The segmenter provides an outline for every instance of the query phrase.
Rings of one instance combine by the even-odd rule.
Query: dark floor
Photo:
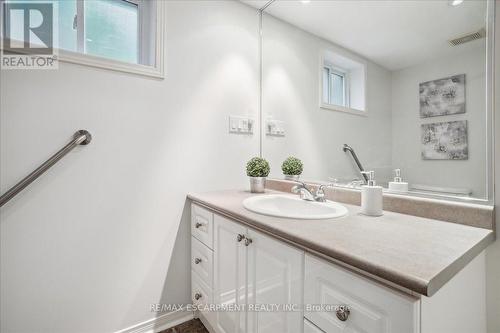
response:
[[[202,322],[198,319],[194,319],[189,321],[168,329],[158,333],[209,333],[207,329],[203,326]]]

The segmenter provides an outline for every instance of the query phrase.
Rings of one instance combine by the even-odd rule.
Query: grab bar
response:
[[[354,149],[347,144],[344,144],[342,149],[344,152],[349,151],[351,154],[358,168],[366,183],[368,182],[368,178],[366,174],[362,173],[364,172],[364,169],[355,152]]]
[[[74,135],[72,140],[56,153],[47,160],[31,173],[11,188],[0,197],[0,207],[2,206],[29,185],[56,163],[78,145],[86,145],[90,143],[92,139],[91,135],[88,131],[84,130],[78,130]]]

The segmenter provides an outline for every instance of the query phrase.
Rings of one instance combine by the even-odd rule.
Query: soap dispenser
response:
[[[375,177],[375,171],[363,171],[362,173],[368,176],[368,184],[361,187],[361,213],[365,215],[372,216],[379,216],[383,215],[383,188],[380,186],[376,186]]]
[[[388,183],[388,188],[390,191],[403,192],[408,192],[408,183],[402,181],[401,173],[401,169],[395,169],[395,176],[393,181]]]

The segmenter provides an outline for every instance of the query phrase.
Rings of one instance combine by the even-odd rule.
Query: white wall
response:
[[[486,198],[486,143],[485,84],[485,44],[483,40],[478,42],[478,47],[465,53],[458,52],[452,57],[443,58],[401,70],[392,73],[392,163],[395,168],[401,168],[405,179],[411,184],[422,184],[436,186],[472,189],[472,197]],[[468,120],[468,134],[469,156],[468,160],[422,160],[421,155],[421,124],[439,122],[454,121],[457,120]],[[466,114],[426,118],[421,119],[419,112],[419,83],[450,76],[458,74],[466,74]]]
[[[351,157],[342,151],[343,144],[347,143],[355,149],[366,169],[373,169],[379,172],[377,177],[387,178],[386,172],[390,169],[392,144],[390,99],[391,93],[390,72],[369,61],[367,67],[367,117],[319,108],[320,75],[320,57],[327,50],[341,48],[333,44],[271,16],[265,14],[263,22],[263,116],[285,121],[285,137],[265,137],[263,143],[263,155],[271,164],[271,176],[282,178],[281,163],[288,156],[293,155],[303,160],[304,164],[303,178],[325,180],[331,177],[347,180],[360,177],[352,162]]]
[[[486,277],[488,333],[500,333],[500,242],[498,239],[493,244],[489,246],[486,252]],[[495,185],[496,227],[497,237],[500,230],[500,1],[496,0],[496,5],[495,52],[495,81],[494,86],[495,90],[494,98],[495,144],[494,148],[495,150]]]
[[[112,332],[155,317],[150,310],[151,302],[185,303],[190,301],[189,232],[185,206],[186,192],[247,186],[244,166],[247,158],[258,154],[258,135],[247,137],[228,134],[228,114],[258,116],[258,18],[256,10],[236,2],[222,1],[168,1],[166,23],[166,79],[159,80],[63,63],[58,71],[1,71],[1,189],[2,193],[68,141],[76,129],[87,128],[95,138],[90,145],[73,152],[1,210],[0,266],[1,270],[1,332]]]
[[[94,140],[90,145],[73,152],[30,187],[2,208],[0,218],[0,331],[5,332],[112,332],[155,317],[149,310],[149,305],[156,302],[173,303],[189,301],[189,233],[185,200],[185,192],[246,186],[243,166],[249,156],[258,154],[258,136],[248,137],[227,135],[227,114],[258,114],[258,88],[257,16],[255,11],[237,3],[225,1],[168,1],[167,6],[167,77],[164,81],[62,63],[59,71],[1,71],[0,76],[0,185],[2,193],[65,143],[76,129],[85,128],[92,132]],[[331,152],[331,163],[345,163],[339,144],[343,143],[339,121],[349,128],[356,122],[367,123],[371,120],[313,108],[328,125],[321,131],[316,131],[314,120],[305,116],[291,128],[303,134],[287,142],[285,151],[272,164],[278,174],[282,156],[306,152],[304,160],[319,159]],[[488,332],[500,333],[500,244],[496,241],[487,251]],[[286,108],[308,108],[312,101],[311,92],[318,83],[308,69],[315,60],[299,53],[295,64],[308,61],[297,74],[304,82],[303,87],[285,87],[289,92],[298,89],[300,99],[290,101],[280,109],[284,115]],[[348,141],[375,166],[391,161],[391,153],[371,151],[353,137]],[[376,71],[385,84],[368,90],[369,100],[386,94],[387,72],[372,64],[368,71]],[[496,184],[500,184],[500,138],[496,135]],[[500,24],[497,24],[496,78],[500,78]],[[368,134],[385,145],[391,145],[391,138],[373,130]],[[316,48],[319,44],[297,30],[295,38],[309,41],[304,45]],[[332,165],[316,170],[306,163],[306,173],[315,176],[316,172],[331,172]],[[376,102],[384,117],[387,103],[381,100]],[[282,75],[284,84],[290,85],[295,81]],[[500,133],[500,117],[496,117],[496,132]],[[497,231],[500,227],[500,214],[497,209]],[[354,171],[345,165],[338,165],[349,173]],[[500,18],[500,4],[497,0],[497,18]],[[497,81],[496,96],[500,96],[500,85]],[[337,126],[335,131],[325,130],[333,125]],[[316,147],[327,142],[325,150]]]

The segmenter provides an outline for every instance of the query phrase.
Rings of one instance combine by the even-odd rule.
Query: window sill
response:
[[[324,102],[320,103],[320,108],[333,111],[337,111],[365,117],[367,117],[367,112],[366,110],[362,110],[351,108],[336,105],[324,103],[322,103]]]
[[[76,64],[122,72],[156,78],[163,79],[165,76],[163,66],[163,59],[156,59],[160,66],[149,66],[124,62],[100,57],[63,50],[58,50],[58,57],[59,61],[63,62]]]

